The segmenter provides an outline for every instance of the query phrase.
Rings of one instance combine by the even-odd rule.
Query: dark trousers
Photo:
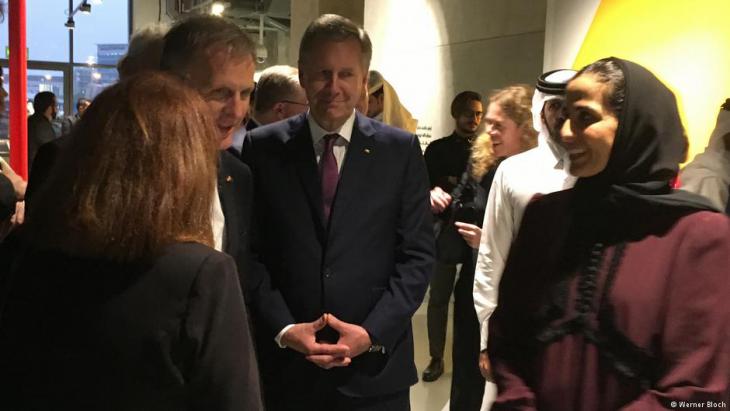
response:
[[[470,262],[462,265],[454,290],[454,326],[452,359],[453,363],[453,374],[450,397],[450,411],[479,411],[481,407],[485,385],[485,380],[482,376],[478,365],[480,349],[480,331],[473,300],[473,287],[475,263],[475,258]]]
[[[476,411],[480,409],[484,392],[485,380],[481,375],[478,365],[480,346],[480,332],[473,301],[473,288],[475,260],[473,256],[463,263],[459,272],[459,278],[454,286],[457,265],[436,262],[434,274],[432,278],[427,314],[427,322],[430,356],[442,358],[444,352],[449,299],[454,292],[454,327],[452,359],[453,363],[453,375],[451,388],[450,409],[456,411]]]
[[[317,381],[279,387],[278,395],[265,397],[265,411],[374,411],[410,411],[410,404],[409,389],[404,390],[394,393],[379,396],[359,398],[344,395],[328,382],[329,378],[324,378]]]

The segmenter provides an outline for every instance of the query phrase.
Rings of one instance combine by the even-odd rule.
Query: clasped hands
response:
[[[338,319],[334,315],[325,313],[318,319],[313,322],[296,324],[288,330],[282,337],[282,343],[288,347],[305,355],[305,358],[320,367],[325,369],[348,366],[355,357],[367,351],[372,344],[370,337],[366,330],[361,326],[344,322]],[[323,343],[316,340],[315,334],[326,326],[330,326],[340,334],[337,343]]]

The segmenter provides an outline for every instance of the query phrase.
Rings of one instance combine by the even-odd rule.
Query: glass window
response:
[[[104,2],[92,0],[88,3],[92,5],[90,14],[78,13],[74,17],[76,27],[74,31],[74,63],[81,63],[107,65],[116,65],[118,60],[126,53],[129,33],[128,28],[128,1],[110,0]]]
[[[86,67],[74,67],[73,72],[73,86],[74,94],[72,102],[74,107],[78,99],[82,97],[87,98],[91,100],[105,88],[115,83],[118,79],[118,71],[114,68]]]
[[[55,93],[57,104],[57,114],[52,123],[57,135],[61,135],[61,122],[65,115],[63,103],[64,101],[64,76],[62,71],[46,70],[28,69],[27,84],[28,114],[32,114],[32,103],[33,99],[38,92],[49,91]]]
[[[64,25],[67,20],[66,10],[68,6],[67,2],[42,0],[26,0],[26,16],[27,20],[26,33],[26,44],[30,60],[61,62],[68,62],[69,46],[68,30]],[[8,20],[7,16],[0,25],[0,46],[2,50],[2,58],[8,58]]]

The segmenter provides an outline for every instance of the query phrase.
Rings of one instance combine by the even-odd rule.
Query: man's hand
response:
[[[281,338],[282,343],[288,347],[305,355],[308,360],[323,368],[328,369],[333,367],[350,365],[351,360],[349,347],[344,344],[321,344],[316,341],[315,333],[327,326],[326,315],[324,315],[314,322],[296,324],[288,330]]]
[[[3,159],[0,159],[0,171],[6,176],[13,186],[16,196],[16,198],[20,201],[24,199],[27,183],[19,176],[15,172]]]
[[[493,377],[491,371],[491,366],[490,361],[488,357],[487,350],[480,352],[479,361],[479,368],[482,375],[487,381],[493,382]]]
[[[447,193],[443,191],[440,187],[436,186],[430,192],[430,198],[431,210],[433,214],[438,214],[444,211],[448,207],[452,200],[451,196]]]
[[[351,359],[367,351],[372,344],[370,337],[366,330],[362,327],[358,325],[347,323],[338,319],[333,314],[325,314],[327,323],[331,327],[339,333],[340,337],[337,344],[342,344],[348,346]]]
[[[470,247],[474,249],[478,249],[480,244],[481,236],[481,228],[475,225],[456,221],[455,224],[459,232],[465,241]]]

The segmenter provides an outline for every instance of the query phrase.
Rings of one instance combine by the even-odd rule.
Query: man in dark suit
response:
[[[44,91],[36,94],[33,101],[34,113],[28,117],[28,169],[32,171],[33,162],[36,154],[40,146],[57,138],[51,122],[55,119],[57,112],[57,104],[56,97],[52,92]]]
[[[413,356],[412,317],[424,297],[433,263],[434,245],[428,196],[428,178],[417,137],[355,113],[354,108],[367,83],[371,44],[366,32],[344,17],[324,14],[309,25],[300,44],[299,77],[310,104],[310,112],[253,130],[244,152],[251,165],[256,193],[256,221],[259,226],[256,251],[267,272],[252,301],[259,331],[259,358],[262,365],[266,405],[268,410],[301,409],[352,410],[409,410],[409,387],[418,381]]]
[[[255,44],[240,27],[220,17],[199,15],[175,24],[165,36],[161,60],[161,69],[178,75],[189,85],[198,91],[206,102],[219,134],[220,157],[217,188],[219,201],[214,204],[212,220],[216,249],[226,252],[236,260],[245,300],[256,281],[252,275],[249,238],[252,207],[252,178],[248,166],[226,151],[232,144],[234,134],[241,126],[249,107],[249,97],[254,87],[253,75],[255,70]]]

